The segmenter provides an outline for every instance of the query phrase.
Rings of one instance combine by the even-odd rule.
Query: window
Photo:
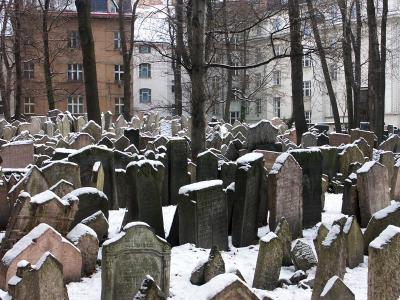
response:
[[[68,43],[68,47],[71,48],[78,48],[80,47],[80,43],[79,32],[77,31],[71,31],[70,33],[69,31]]]
[[[69,96],[68,98],[68,102],[67,109],[70,113],[75,114],[82,114],[84,113],[83,106],[83,97],[79,95],[75,96]]]
[[[247,100],[244,105],[245,105],[245,113],[247,116],[250,112],[250,104]]]
[[[68,80],[82,80],[83,78],[83,71],[82,64],[68,64]]]
[[[279,70],[275,70],[274,72],[273,70],[273,85],[278,86],[281,84],[281,72]]]
[[[331,80],[337,80],[338,73],[337,70],[337,66],[335,65],[330,65],[330,76]]]
[[[34,77],[34,63],[32,62],[24,62],[23,65],[23,74],[25,79],[33,79]]]
[[[261,50],[260,48],[256,48],[255,55],[255,62],[257,63],[261,61]]]
[[[309,54],[305,54],[303,57],[303,66],[304,68],[308,68],[311,67],[311,56]]]
[[[24,113],[27,114],[34,114],[35,108],[34,98],[30,97],[25,97],[24,102]]]
[[[280,118],[281,116],[281,101],[280,97],[274,97],[273,100],[273,108],[274,116]]]
[[[140,103],[151,103],[151,89],[145,88],[143,88],[139,90],[140,96]]]
[[[143,63],[139,65],[139,78],[151,78],[151,65],[148,63]]]
[[[234,69],[234,75],[237,76],[239,75],[239,69]],[[236,61],[234,64],[235,67],[238,67],[239,65]]]
[[[124,101],[124,97],[116,97],[115,100],[115,115],[121,115],[123,113]]]
[[[282,55],[284,54],[283,47],[282,45],[275,45],[274,48],[276,57],[277,56]]]
[[[307,123],[311,123],[311,111],[305,111],[305,118]]]
[[[115,65],[114,75],[115,77],[115,81],[122,81],[123,79],[124,72],[123,70],[123,66],[121,65]]]
[[[256,112],[257,114],[261,114],[262,108],[262,104],[261,99],[257,99],[256,102]]]
[[[150,46],[146,45],[140,45],[139,48],[139,53],[146,54],[151,53],[151,49]]]
[[[311,81],[303,81],[303,93],[304,97],[311,97]]]
[[[236,120],[239,120],[240,116],[240,111],[233,111],[231,112],[230,113],[230,121],[232,125]]]
[[[121,49],[121,38],[119,30],[118,32],[114,32],[114,49]]]

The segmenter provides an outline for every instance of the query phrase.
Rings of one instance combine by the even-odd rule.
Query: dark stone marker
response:
[[[203,181],[207,180],[218,179],[218,158],[216,154],[209,150],[203,152],[198,155],[197,160],[196,176],[197,181]]]
[[[167,145],[168,167],[169,189],[169,204],[177,204],[178,198],[178,192],[181,187],[189,183],[188,172],[188,162],[187,164],[188,152],[187,141],[183,138],[173,138],[168,141]]]
[[[128,138],[131,144],[135,145],[135,147],[139,149],[139,142],[140,138],[139,133],[139,129],[130,128],[126,128],[125,130],[124,128],[124,136]]]

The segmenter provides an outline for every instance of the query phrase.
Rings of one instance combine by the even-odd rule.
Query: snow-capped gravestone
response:
[[[296,270],[299,270],[306,271],[317,265],[317,260],[315,256],[311,246],[303,240],[299,239],[300,240],[297,240],[294,246],[291,251],[291,257]]]
[[[344,235],[341,229],[340,225],[336,224],[337,225],[333,225],[324,241],[322,242],[320,250],[318,264],[315,277],[314,286],[312,294],[312,300],[319,299],[324,287],[328,281],[332,276],[336,275],[340,278],[343,278],[346,268],[346,255],[345,242]]]
[[[80,251],[49,225],[42,223],[37,226],[19,241],[8,251],[4,255],[0,263],[0,288],[6,291],[9,280],[16,274],[18,264],[21,260],[25,260],[35,265],[47,250],[58,259],[57,260],[63,265],[63,271],[65,282],[79,281],[81,277],[82,259]]]
[[[261,187],[261,183],[263,171],[263,154],[259,153],[249,153],[239,158],[236,163],[237,163],[235,184],[235,199],[232,217],[232,244],[236,247],[243,247],[252,244],[257,238],[257,219],[260,200],[260,196],[259,192]]]
[[[348,144],[346,145],[337,149],[339,150],[338,159],[339,168],[338,170],[342,175],[345,178],[350,175],[351,171],[351,164],[357,162],[364,164],[364,155],[357,145],[353,144]]]
[[[329,279],[324,288],[319,299],[322,300],[353,300],[355,299],[355,295],[353,293],[344,283],[339,277],[335,275]]]
[[[359,264],[363,262],[364,256],[363,258],[364,248],[364,240],[362,232],[357,220],[354,216],[350,216],[352,217],[347,218],[346,222],[343,228],[343,232],[345,237],[346,249],[347,253],[346,258],[346,265],[350,268],[356,268]]]
[[[302,195],[303,190],[302,175],[302,169],[293,156],[287,153],[282,153],[276,160],[268,177],[268,196],[270,213],[269,224],[271,230],[275,230],[278,223],[283,216],[289,224],[293,240],[302,235],[303,200]]]
[[[181,187],[179,191],[178,209],[179,217],[179,240],[180,244],[189,243],[194,243],[197,247],[208,248],[215,246],[222,250],[228,249],[228,212],[226,195],[223,189],[221,180],[211,180],[191,184]]]
[[[257,149],[257,146],[261,146],[267,144],[271,144],[275,143],[278,132],[278,128],[273,125],[270,121],[262,120],[257,123],[253,125],[249,126],[247,133],[247,141],[249,150]]]
[[[164,167],[161,162],[152,160],[142,160],[130,163],[126,169],[126,173],[128,186],[124,188],[128,189],[127,210],[124,219],[124,224],[134,221],[141,221],[150,225],[154,230],[157,235],[163,238],[165,236],[163,224],[161,193],[162,183],[164,175]]]
[[[253,287],[260,289],[272,290],[276,288],[279,277],[280,271],[282,264],[283,253],[282,248],[282,244],[277,235],[270,231],[267,235],[260,239],[259,245],[259,250],[253,282]]]
[[[102,131],[101,126],[100,126],[95,122],[92,120],[90,120],[82,129],[81,131],[85,133],[87,133],[94,138],[95,142],[97,142],[101,139]]]
[[[69,299],[66,286],[65,286],[63,274],[63,266],[50,252],[46,252],[34,265],[25,260],[19,261],[17,268],[16,275],[12,277],[8,283],[8,291],[11,297],[16,300],[21,299],[50,300],[50,299],[65,300]]]
[[[100,161],[96,162],[95,162],[92,169],[91,180],[91,186],[99,190],[100,191],[104,191],[104,170],[102,165]]]
[[[54,185],[60,180],[65,180],[73,184],[75,188],[81,188],[80,170],[79,165],[75,163],[66,161],[55,161],[50,163],[41,169],[41,171],[48,183],[50,187]]]
[[[361,221],[361,227],[366,227],[372,215],[376,212],[384,208],[390,204],[389,193],[389,185],[387,168],[381,164],[375,161],[368,161],[357,171],[357,187]]]
[[[282,263],[283,266],[288,266],[292,265],[291,254],[290,256],[291,249],[292,235],[290,229],[289,223],[287,221],[284,217],[282,217],[279,222],[277,226],[276,225],[275,233],[281,241],[282,245],[283,254]]]
[[[131,128],[125,128],[124,131],[124,136],[128,138],[130,142],[130,144],[133,144],[137,149],[139,146],[139,142],[140,138],[139,129]]]
[[[110,204],[110,209],[115,209],[118,207],[117,198],[117,192],[115,174],[114,160],[114,156],[113,151],[102,147],[96,146],[88,146],[69,156],[67,161],[72,161],[79,165],[80,169],[80,173],[81,181],[82,186],[92,186],[92,178],[93,166],[96,162],[100,161],[102,165],[104,172],[104,192],[107,196],[108,200]]]
[[[189,183],[188,171],[187,167],[188,149],[187,141],[183,138],[171,138],[167,144],[168,169],[169,187],[169,204],[177,204],[178,197],[179,188]]]
[[[350,135],[342,133],[332,132],[330,133],[329,134],[329,144],[332,146],[339,146],[342,144],[348,144],[351,142],[351,138]]]
[[[104,243],[102,242],[106,240],[108,233],[109,224],[106,217],[105,216],[102,211],[97,211],[97,212],[90,216],[82,220],[81,223],[89,227],[94,230],[100,243]]]
[[[165,298],[169,296],[170,266],[171,246],[164,240],[155,235],[151,229],[147,224],[140,222],[133,222],[126,225],[121,233],[113,239],[108,240],[103,244],[102,253],[102,286],[101,299],[104,300],[131,300],[140,289],[142,282],[146,275],[150,275],[161,289]]]
[[[201,285],[209,281],[213,278],[221,274],[225,274],[225,263],[217,247],[213,246],[210,251],[209,255],[208,260],[204,261],[200,261],[191,274],[190,282],[195,285]]]
[[[314,148],[305,150],[303,149],[293,150],[289,152],[299,164],[302,170],[303,175],[302,182],[303,187],[302,192],[302,198],[303,208],[302,213],[303,223],[303,227],[311,227],[321,221],[321,214],[322,208],[321,199],[322,187],[321,183],[322,177],[322,155],[319,149]]]
[[[197,181],[202,181],[209,180],[218,179],[218,159],[217,155],[210,150],[206,150],[208,151],[203,152],[198,155],[196,163],[197,163],[196,173],[196,177]]]
[[[358,198],[357,185],[357,174],[353,173],[351,173],[344,181],[343,198],[341,211],[343,214],[352,215],[356,216],[359,221],[361,219],[360,214],[360,210]]]
[[[70,146],[73,150],[74,149],[78,150],[82,148],[90,145],[94,143],[94,138],[87,133],[77,133],[70,141]]]
[[[50,191],[54,192],[57,196],[61,198],[73,191],[75,188],[73,184],[67,181],[62,179],[63,180],[58,181],[56,184],[51,187],[50,186]]]
[[[379,163],[380,163],[386,167],[388,171],[389,184],[391,184],[393,176],[395,160],[393,152],[389,151],[381,151],[379,155]]]
[[[400,279],[400,270],[399,266],[400,256],[400,228],[392,225],[389,225],[380,235],[369,244],[368,251],[369,254],[368,259],[368,299],[397,299],[400,295],[400,287],[399,283]]]
[[[1,165],[4,168],[24,168],[28,165],[34,163],[34,148],[33,141],[15,141],[17,142],[8,143],[1,146],[0,151],[0,155],[3,161]]]

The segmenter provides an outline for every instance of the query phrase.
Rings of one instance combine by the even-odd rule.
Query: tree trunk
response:
[[[336,96],[333,89],[328,66],[327,62],[324,48],[321,39],[316,18],[315,15],[313,5],[311,0],[307,0],[307,5],[310,16],[315,40],[320,60],[327,89],[333,114],[335,127],[336,132],[341,132],[341,126],[339,114],[337,105]]]
[[[177,53],[175,52],[176,61],[173,62],[174,83],[174,98],[175,110],[175,114],[181,116],[182,114],[182,68],[180,63],[179,62],[181,58],[177,56]]]
[[[91,25],[91,17],[90,0],[76,0],[75,3],[77,10],[78,16],[79,32],[83,59],[84,79],[85,83],[86,99],[88,119],[94,121],[101,126],[101,118],[98,92],[96,63],[94,43]]]
[[[241,104],[240,109],[241,107],[240,116],[240,121],[245,123],[246,119],[246,113],[248,102],[247,104],[246,95],[246,83],[247,71],[248,70],[244,69],[240,72],[242,73],[241,83],[241,89],[240,94],[241,98],[240,102]],[[242,51],[241,62],[242,66],[246,66],[247,62],[247,39],[246,32],[244,32],[243,35],[243,47]]]
[[[45,80],[46,90],[47,97],[49,110],[55,110],[55,105],[53,88],[52,79],[52,75],[50,63],[49,37],[48,32],[48,15],[50,0],[46,0],[44,5],[42,19],[42,31],[44,63],[43,62]]]
[[[224,121],[228,123],[230,122],[230,109],[231,101],[233,98],[233,90],[232,92],[233,84],[233,79],[234,71],[228,68],[227,73],[227,90],[224,109]],[[226,55],[227,63],[229,66],[233,65],[232,52],[232,47],[230,37],[228,32],[227,17],[227,12],[226,1],[228,0],[223,0],[223,17],[224,35],[226,51]]]
[[[361,5],[360,0],[355,0],[356,10],[356,35],[353,40],[354,58],[354,79],[353,84],[354,106],[354,126],[359,128],[360,122],[360,115],[359,110],[361,90],[361,32],[362,26],[361,9]]]
[[[386,67],[386,50],[387,28],[388,2],[388,0],[383,0],[382,14],[381,23],[381,54],[380,61],[381,59],[380,68],[380,94],[378,98],[379,103],[377,105],[378,110],[377,121],[377,136],[382,138],[378,142],[382,142],[384,130],[385,106],[385,87],[386,79],[385,81]]]
[[[14,119],[21,119],[23,111],[22,112],[23,107],[22,98],[22,69],[21,46],[21,13],[22,5],[21,0],[14,0],[14,31],[14,49],[15,71],[15,112]]]
[[[377,24],[375,7],[374,0],[367,0],[367,13],[369,36],[369,50],[368,54],[369,58],[368,63],[368,94],[369,118],[371,125],[372,130],[374,131],[378,138],[378,142],[382,140],[382,136],[380,133],[378,121],[379,109],[377,106],[379,102],[380,92],[380,77],[381,69],[380,65],[381,63],[379,51],[379,46],[377,30]]]
[[[191,98],[192,128],[191,132],[192,160],[196,161],[199,153],[205,149],[205,131],[206,127],[205,112],[205,103],[206,99],[205,84],[205,76],[206,72],[205,65],[205,27],[206,5],[206,0],[191,1],[192,8],[187,8],[192,10],[191,26],[191,37],[189,40],[189,44],[192,66],[190,72],[192,93]]]
[[[304,108],[303,85],[303,68],[302,64],[303,50],[301,38],[301,23],[299,5],[298,0],[288,0],[289,11],[290,33],[290,40],[291,54],[290,58],[291,66],[292,92],[293,114],[295,122],[297,138],[297,143],[300,145],[302,134],[307,131],[307,125],[305,117]]]

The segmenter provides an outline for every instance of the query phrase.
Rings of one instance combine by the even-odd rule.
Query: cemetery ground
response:
[[[175,299],[206,299],[209,292],[209,286],[204,287],[190,284],[191,273],[198,263],[207,259],[209,253],[209,249],[198,248],[191,244],[186,244],[172,248],[171,263],[171,279],[170,298]],[[258,244],[240,248],[236,248],[232,246],[230,237],[229,246],[231,250],[222,252],[222,256],[225,262],[227,270],[239,269],[246,281],[251,284],[253,280],[257,257],[259,248]],[[67,285],[69,295],[71,300],[91,300],[100,299],[101,291],[101,268],[98,266],[95,273],[90,277],[83,278],[81,282],[71,283]],[[354,269],[347,268],[344,278],[344,282],[353,292],[357,300],[367,299],[367,274],[368,256],[364,256],[364,262]],[[273,299],[292,300],[305,300],[311,298],[312,290],[300,288],[295,285],[291,285],[283,288],[277,288],[272,291],[266,291],[254,289],[255,293],[262,299],[263,296],[268,296]],[[341,213],[342,199],[342,194],[332,194],[326,193],[325,202],[325,212],[322,213],[322,223],[329,225],[344,215]],[[111,238],[118,233],[123,217],[125,209],[110,211],[110,223],[109,234]],[[176,206],[168,206],[163,208],[165,234],[169,232]],[[313,239],[317,233],[319,223],[317,226],[307,229],[303,231],[303,239],[313,246]],[[279,277],[288,279],[294,274],[295,270],[294,266],[282,267]],[[269,231],[269,227],[265,226],[258,229],[258,236],[261,237],[266,235]],[[309,276],[308,279],[312,279],[315,275],[316,267],[314,267],[308,272]],[[101,249],[98,254],[101,255]]]

